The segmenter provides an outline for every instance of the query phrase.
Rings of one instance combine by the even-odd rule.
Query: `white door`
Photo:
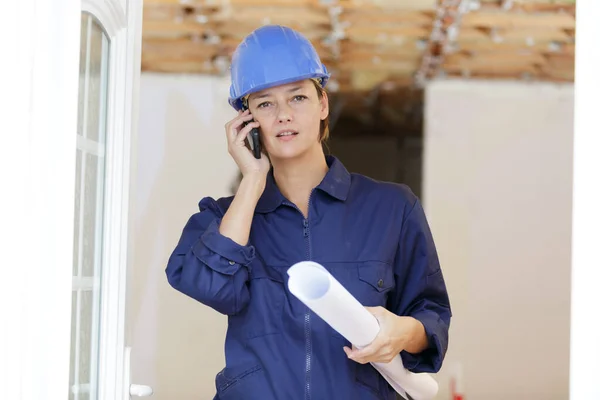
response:
[[[0,45],[11,62],[0,67],[5,89],[2,95],[0,131],[5,132],[0,150],[2,183],[14,195],[2,197],[0,259],[7,268],[2,279],[0,310],[7,327],[0,330],[0,398],[20,400],[64,399],[83,400],[126,400],[132,395],[151,395],[151,388],[129,383],[129,350],[126,346],[125,323],[130,165],[135,142],[138,85],[140,69],[142,0],[21,0],[4,6]]]
[[[127,263],[127,236],[131,154],[139,72],[141,1],[113,0],[83,0],[81,13],[78,106],[76,152],[76,164],[71,322],[69,400],[101,400],[126,399],[130,394],[151,395],[151,388],[130,384],[129,379],[129,349],[125,347],[125,319]]]

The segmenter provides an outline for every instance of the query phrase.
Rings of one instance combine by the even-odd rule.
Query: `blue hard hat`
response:
[[[278,25],[268,25],[257,29],[247,36],[238,46],[232,56],[231,71],[231,82],[229,104],[237,110],[243,109],[242,100],[246,95],[271,87],[302,80],[314,78],[319,80],[324,88],[330,75],[321,61],[317,52],[311,43],[306,37],[290,28]]]

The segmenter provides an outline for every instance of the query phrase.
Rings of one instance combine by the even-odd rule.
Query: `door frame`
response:
[[[137,110],[141,56],[142,0],[81,0],[81,10],[94,16],[102,26],[110,41],[108,76],[106,158],[105,163],[104,227],[103,232],[100,319],[98,382],[98,400],[129,399],[129,366],[125,351],[126,342],[127,272],[129,257],[129,207],[132,188],[137,132]]]

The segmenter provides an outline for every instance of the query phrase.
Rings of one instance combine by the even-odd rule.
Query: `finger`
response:
[[[258,128],[260,123],[256,122],[251,122],[243,128],[238,132],[233,140],[233,143],[240,146],[245,146],[244,140],[245,141],[249,133],[253,128]]]
[[[364,360],[369,358],[378,353],[378,346],[376,342],[374,342],[369,345],[365,347],[360,349],[354,348],[349,352],[349,358],[355,361],[360,362],[364,362]]]
[[[248,114],[249,115],[244,115],[237,119],[232,121],[231,125],[227,129],[227,136],[230,141],[235,141],[240,132],[244,129],[243,124],[248,122],[252,120],[252,115]]]
[[[252,117],[248,109],[244,111],[239,111],[237,116],[228,122],[227,122],[225,126],[229,131],[229,128],[233,128],[238,126],[245,121],[249,121]]]
[[[380,349],[375,353],[367,356],[354,358],[353,360],[359,363],[364,364],[372,362],[379,362],[388,363],[393,357],[393,356],[389,349]]]
[[[352,358],[356,360],[370,360],[374,357],[379,358],[389,347],[389,342],[386,337],[385,337],[380,334],[374,339],[372,343],[360,349],[353,351]]]
[[[244,123],[249,121],[253,118],[252,114],[250,114],[248,110],[247,110],[240,115],[229,122],[228,130],[229,129],[234,130]]]

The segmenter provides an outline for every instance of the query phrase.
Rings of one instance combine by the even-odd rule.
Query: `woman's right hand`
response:
[[[256,159],[253,154],[246,146],[245,140],[251,129],[259,127],[259,123],[253,120],[252,116],[247,109],[246,111],[240,111],[237,116],[226,124],[225,127],[228,145],[228,152],[233,158],[244,177],[253,176],[265,179],[270,169],[270,162],[263,150],[260,159]],[[244,126],[242,125],[247,121],[253,121]]]

